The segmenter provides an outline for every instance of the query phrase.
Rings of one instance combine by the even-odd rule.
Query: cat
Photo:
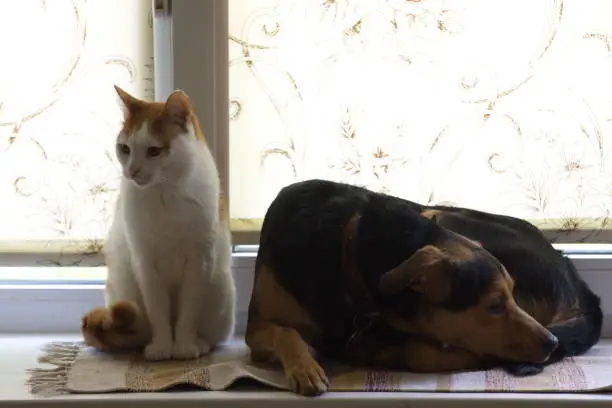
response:
[[[144,101],[136,98],[119,87],[114,86],[125,112],[123,126],[117,138],[116,154],[122,169],[120,190],[111,227],[103,250],[108,268],[106,287],[106,307],[93,309],[82,318],[82,331],[86,344],[104,351],[144,346],[144,357],[149,360],[192,359],[208,353],[217,345],[225,341],[233,334],[236,291],[231,269],[231,240],[226,203],[221,193],[219,177],[215,162],[203,136],[191,102],[187,94],[179,90],[173,92],[164,103]]]

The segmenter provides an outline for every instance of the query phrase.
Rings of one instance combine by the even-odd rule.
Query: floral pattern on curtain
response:
[[[86,258],[99,252],[112,216],[118,184],[119,169],[115,160],[114,143],[123,116],[112,84],[117,84],[144,98],[153,98],[153,46],[151,0],[18,0],[6,0],[0,14],[0,46],[3,56],[0,66],[0,198],[0,250],[16,253],[32,251],[49,254],[48,259],[41,259],[42,265],[77,265]],[[81,258],[65,260],[63,253],[85,253]]]
[[[525,218],[546,230],[551,240],[562,242],[610,242],[609,226],[612,207],[612,42],[612,2],[605,0],[339,0],[314,1],[294,0],[230,0],[230,187],[232,224],[235,230],[257,229],[268,205],[280,188],[292,182],[317,177],[352,183],[426,204],[443,204],[467,207]]]

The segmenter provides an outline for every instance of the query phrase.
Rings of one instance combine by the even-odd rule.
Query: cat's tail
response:
[[[104,351],[142,347],[149,342],[151,335],[150,328],[144,317],[135,304],[125,301],[119,301],[106,308],[96,308],[87,313],[82,319],[82,333],[86,344],[99,350]]]

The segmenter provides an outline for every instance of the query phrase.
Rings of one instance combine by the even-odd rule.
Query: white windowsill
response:
[[[26,370],[40,365],[36,360],[40,353],[40,348],[51,341],[71,341],[80,339],[75,335],[0,335],[0,407],[18,406],[24,408],[44,403],[46,407],[63,407],[74,403],[92,408],[131,406],[135,404],[146,404],[147,408],[164,407],[171,401],[173,406],[188,407],[200,406],[204,401],[208,406],[239,407],[257,400],[262,406],[271,407],[290,405],[296,407],[314,404],[319,407],[347,405],[352,408],[363,407],[431,407],[475,408],[489,406],[494,403],[497,408],[514,407],[529,408],[534,407],[543,408],[552,403],[560,403],[564,406],[592,406],[612,403],[612,394],[543,394],[511,393],[371,393],[341,392],[330,393],[314,399],[296,396],[288,392],[271,390],[264,388],[236,388],[230,391],[216,392],[190,391],[154,393],[114,393],[89,395],[81,394],[63,395],[49,398],[30,395],[25,383],[27,376]]]

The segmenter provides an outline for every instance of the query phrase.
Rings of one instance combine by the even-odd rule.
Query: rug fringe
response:
[[[37,368],[26,370],[30,377],[25,383],[29,387],[32,394],[48,397],[58,395],[68,394],[67,385],[69,372],[84,344],[77,342],[56,342],[45,345],[42,350],[43,354],[38,358],[38,362],[44,364],[49,364],[55,366],[51,368]]]

